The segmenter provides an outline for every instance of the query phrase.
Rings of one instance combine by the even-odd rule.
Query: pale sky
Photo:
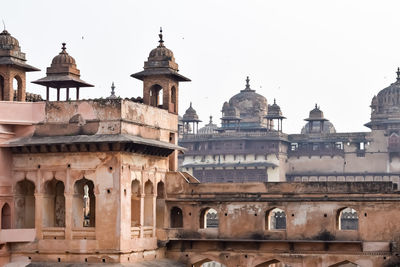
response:
[[[56,0],[1,0],[0,19],[4,20],[8,31],[19,40],[22,51],[27,54],[28,63],[43,71],[27,74],[27,91],[45,95],[45,88],[29,82],[45,76],[46,69],[61,50],[61,43],[66,41],[69,54],[75,58],[83,79],[96,87],[81,89],[81,98],[109,97],[111,82],[115,82],[117,95],[128,97],[142,96],[142,83],[129,75],[141,71],[150,51],[157,46],[159,26],[163,27],[165,45],[174,52],[181,74],[192,79],[190,83],[180,83],[179,112],[182,116],[191,101],[202,121],[207,122],[210,115],[214,115],[214,122],[220,122],[222,104],[245,87],[245,78],[249,75],[252,89],[265,96],[270,104],[276,99],[287,119],[283,126],[286,133],[299,133],[309,112],[317,103],[339,132],[368,131],[363,125],[369,121],[371,100],[373,96],[396,80],[395,72],[400,63],[400,1],[320,1],[284,1],[234,1],[210,0],[194,1],[148,0],[144,1]]]

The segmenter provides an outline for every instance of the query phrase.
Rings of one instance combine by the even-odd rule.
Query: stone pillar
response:
[[[144,236],[144,228],[143,230],[144,226],[144,196],[145,195],[141,194],[140,199],[140,238],[143,238]]]
[[[157,216],[156,212],[157,208],[157,194],[153,194],[153,232],[152,236],[155,237],[156,235],[156,222]]]
[[[43,224],[43,213],[42,215],[43,209],[43,194],[39,193],[36,193],[34,194],[35,198],[35,221],[36,237],[38,240],[42,240],[43,238],[42,232]]]
[[[72,234],[73,220],[72,216],[73,212],[73,195],[68,193],[66,193],[64,194],[65,198],[65,239],[68,240],[72,240]]]

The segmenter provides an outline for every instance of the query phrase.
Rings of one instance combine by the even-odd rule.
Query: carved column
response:
[[[65,217],[65,239],[70,240],[72,240],[72,234],[73,220],[72,216],[73,212],[73,195],[69,193],[65,193]]]

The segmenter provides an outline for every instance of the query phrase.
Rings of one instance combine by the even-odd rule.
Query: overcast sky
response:
[[[210,115],[214,115],[214,122],[220,122],[222,104],[245,87],[245,78],[249,75],[252,89],[265,96],[271,105],[275,97],[287,119],[283,126],[286,133],[299,133],[310,110],[318,103],[325,115],[335,126],[338,132],[367,131],[363,124],[369,121],[371,100],[374,95],[395,81],[395,72],[400,63],[400,1],[320,1],[265,1],[219,1],[215,0],[189,1],[156,1],[44,0],[27,1],[17,0],[1,0],[0,19],[4,20],[8,31],[19,40],[23,52],[27,54],[28,63],[43,70],[26,76],[29,82],[43,77],[53,57],[61,51],[61,42],[67,42],[67,52],[75,58],[83,79],[96,87],[80,89],[83,99],[109,96],[111,81],[115,82],[117,95],[123,97],[142,96],[142,83],[130,77],[130,74],[140,71],[151,50],[157,46],[159,26],[163,26],[165,45],[173,51],[181,74],[191,78],[193,82],[180,84],[180,115],[184,113],[191,100],[202,121],[207,122]],[[28,91],[45,95],[45,87],[28,83]]]

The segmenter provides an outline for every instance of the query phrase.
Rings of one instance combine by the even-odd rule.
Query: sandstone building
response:
[[[275,104],[270,106],[248,86],[230,103],[224,104],[223,126],[216,129],[223,138],[233,136],[236,151],[250,149],[251,153],[242,153],[239,157],[253,158],[246,168],[253,170],[263,167],[269,182],[260,178],[246,183],[200,183],[191,173],[177,171],[177,153],[193,153],[177,145],[178,133],[179,82],[190,81],[179,73],[172,51],[166,48],[161,33],[158,46],[151,51],[143,69],[131,76],[143,81],[143,97],[127,99],[112,97],[105,99],[79,100],[79,90],[92,85],[82,80],[75,59],[67,53],[66,44],[53,60],[44,78],[33,82],[45,86],[46,101],[26,93],[26,72],[38,69],[28,65],[17,40],[4,30],[0,35],[0,242],[0,264],[12,266],[64,266],[69,263],[84,266],[88,264],[103,265],[110,263],[128,266],[204,266],[208,265],[273,267],[292,266],[397,266],[399,252],[400,215],[397,208],[400,199],[396,179],[398,164],[398,82],[380,93],[372,102],[371,133],[339,134],[325,131],[327,124],[318,108],[312,112],[304,134],[289,136],[282,132],[282,115]],[[192,140],[203,134],[214,135],[213,131],[204,133],[196,128],[198,121],[192,108],[184,118],[183,130]],[[242,105],[246,95],[253,95],[259,111],[257,118],[252,117],[252,106]],[[67,99],[50,99],[48,90],[66,90]],[[186,133],[189,123],[196,134]],[[237,138],[244,136],[241,149]],[[200,151],[210,151],[202,144]],[[17,87],[13,88],[13,79],[17,80]],[[321,130],[313,133],[318,124]]]

